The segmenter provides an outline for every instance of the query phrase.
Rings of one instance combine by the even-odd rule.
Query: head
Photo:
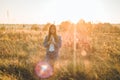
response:
[[[56,27],[53,23],[51,26],[50,24],[49,30],[49,34],[52,35],[56,35]]]
[[[56,42],[57,40],[58,42],[58,39],[56,31],[56,26],[53,24],[51,24],[49,28],[48,37],[48,42],[51,36],[52,34],[53,36]]]

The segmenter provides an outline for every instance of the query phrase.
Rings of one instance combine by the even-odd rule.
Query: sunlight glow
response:
[[[34,0],[25,0],[27,1],[21,0],[1,0],[0,3],[0,12],[1,10],[0,17],[0,23],[45,23],[49,22],[54,23],[54,22],[60,24],[62,21],[69,20],[75,23],[79,21],[80,19],[84,19],[85,21],[98,22],[109,22],[116,23],[120,22],[120,11],[119,9],[120,5],[118,4],[120,1],[118,0],[114,0],[114,2],[111,0],[106,1],[104,0]]]

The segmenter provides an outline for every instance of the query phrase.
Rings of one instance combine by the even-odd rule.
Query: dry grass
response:
[[[87,44],[82,44],[82,41],[78,41],[78,45],[76,52],[76,56],[72,53],[74,53],[73,46],[74,41],[70,34],[68,36],[67,32],[59,32],[62,36],[63,44],[61,49],[60,50],[60,56],[58,61],[56,62],[55,67],[55,72],[53,76],[48,79],[44,79],[47,80],[120,80],[120,32],[117,31],[116,33],[110,32],[100,31],[98,30],[103,30],[95,27],[87,37],[89,37],[90,38]],[[24,30],[0,30],[0,80],[39,80],[37,76],[35,75],[34,68],[37,62],[43,60],[44,60],[45,54],[45,49],[42,44],[43,42],[44,37],[46,34],[45,32],[30,30],[26,30],[22,29]],[[80,36],[78,35],[78,37],[82,37]]]

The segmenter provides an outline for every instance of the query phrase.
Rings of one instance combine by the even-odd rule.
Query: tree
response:
[[[86,32],[87,26],[86,28],[87,23],[82,19],[80,20],[79,20],[76,26],[77,28],[77,32]]]
[[[39,30],[40,29],[38,25],[37,24],[33,24],[31,28],[31,30]]]
[[[69,21],[63,21],[60,25],[59,29],[62,31],[70,31],[72,28],[72,23]]]
[[[45,24],[42,30],[44,31],[48,31],[49,27],[50,27],[51,23],[46,23],[48,24]]]
[[[78,24],[85,24],[85,20],[81,19],[78,21]]]

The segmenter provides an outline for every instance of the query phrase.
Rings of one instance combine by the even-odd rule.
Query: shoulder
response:
[[[48,38],[48,35],[46,35],[45,38]]]
[[[58,39],[61,39],[61,37],[62,36],[58,35]]]
[[[48,39],[48,35],[47,34],[44,38],[45,40]]]

